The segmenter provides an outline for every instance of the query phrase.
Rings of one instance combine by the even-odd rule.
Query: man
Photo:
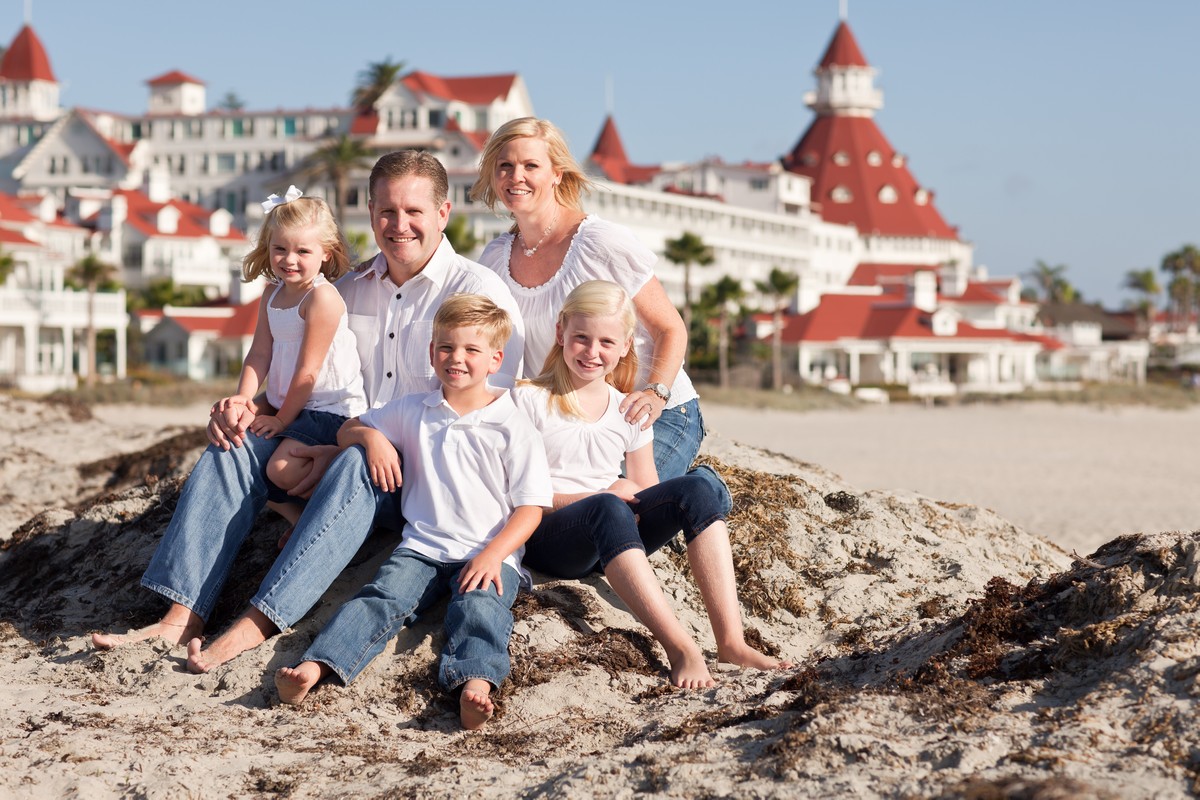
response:
[[[411,392],[429,392],[438,386],[428,356],[434,315],[444,298],[460,292],[484,294],[511,315],[516,325],[505,351],[522,354],[524,333],[515,301],[497,274],[456,254],[442,233],[449,219],[448,180],[442,164],[427,152],[401,151],[382,156],[372,170],[369,183],[369,210],[379,255],[336,283],[346,303],[349,325],[356,335],[368,403],[374,408]],[[124,635],[93,634],[93,644],[102,649],[157,636],[177,645],[199,638],[241,547],[267,498],[266,464],[278,441],[245,434],[256,408],[233,407],[226,415],[214,415],[207,429],[211,443],[189,477],[173,518],[141,582],[173,602],[160,622]],[[305,614],[352,557],[371,530],[374,519],[398,528],[391,496],[374,489],[361,450],[323,446],[298,453],[314,459],[310,477],[292,490],[295,495],[313,494],[296,529],[263,582],[254,606],[206,651],[190,647],[189,668],[202,671],[256,645]],[[493,382],[509,387],[520,373],[520,358],[507,359]],[[324,536],[337,522],[337,536]]]

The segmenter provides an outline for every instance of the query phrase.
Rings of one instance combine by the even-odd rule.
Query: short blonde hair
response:
[[[501,351],[512,335],[513,325],[510,315],[498,306],[489,298],[480,294],[456,293],[444,300],[433,318],[433,331],[435,339],[440,333],[465,327],[478,327],[487,339],[490,347],[495,350]]]
[[[560,129],[547,120],[530,117],[523,117],[505,123],[494,132],[487,141],[480,159],[479,177],[472,187],[470,195],[473,200],[482,202],[495,212],[499,198],[493,184],[500,150],[508,143],[519,138],[538,138],[546,143],[552,168],[562,174],[560,182],[554,189],[556,201],[563,206],[582,212],[582,196],[592,190],[593,185],[571,153],[565,138]]]
[[[271,238],[280,230],[312,227],[316,229],[317,239],[330,258],[322,264],[320,273],[332,282],[347,272],[350,266],[349,249],[326,202],[320,198],[300,197],[276,206],[267,213],[254,248],[243,258],[243,278],[247,283],[262,275],[272,282],[278,282],[271,268],[270,253]]]
[[[621,357],[615,369],[606,377],[606,381],[623,393],[632,392],[638,373],[639,362],[633,340],[637,323],[636,310],[630,297],[618,284],[604,280],[591,280],[580,284],[566,297],[557,319],[558,325],[565,330],[569,319],[575,316],[594,317],[616,317],[620,322],[629,345],[627,353]],[[549,404],[565,415],[585,418],[584,413],[575,393],[570,371],[563,356],[563,345],[556,339],[546,358],[540,374],[529,382],[549,391]]]

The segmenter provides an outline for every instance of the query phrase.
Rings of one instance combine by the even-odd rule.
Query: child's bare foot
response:
[[[491,685],[488,681],[480,679],[472,679],[467,681],[460,695],[460,718],[463,728],[467,730],[476,730],[482,727],[494,714],[494,704],[490,697]]]
[[[293,668],[286,667],[278,669],[275,675],[275,683],[281,702],[294,705],[301,703],[306,697],[309,692],[321,679],[329,668],[320,662],[306,661]]]
[[[213,642],[208,648],[202,649],[202,641],[196,637],[188,643],[188,653],[187,666],[190,673],[203,674],[244,652],[258,646],[276,632],[274,624],[256,609],[252,609],[236,620],[230,628]]]
[[[718,645],[718,662],[733,664],[743,667],[765,670],[790,668],[794,666],[794,662],[777,660],[755,649],[743,641],[724,647]]]
[[[715,682],[708,670],[703,655],[697,647],[693,646],[683,651],[675,653],[668,651],[668,657],[671,667],[671,684],[677,687],[687,689],[698,689],[714,686]]]

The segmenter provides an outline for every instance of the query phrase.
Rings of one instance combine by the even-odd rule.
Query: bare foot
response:
[[[743,667],[765,670],[790,668],[794,666],[794,662],[777,660],[755,649],[742,640],[737,644],[725,647],[718,646],[718,660],[723,663],[734,664]]]
[[[697,647],[693,646],[683,651],[675,653],[668,651],[668,657],[671,667],[671,683],[677,687],[687,689],[698,689],[714,686],[715,682],[708,670],[703,655]]]
[[[324,676],[329,670],[328,666],[316,661],[306,661],[293,668],[285,667],[277,670],[274,681],[281,701],[287,704],[297,705],[303,701],[309,692]]]
[[[192,673],[203,674],[248,650],[258,646],[277,631],[273,623],[256,609],[250,609],[246,614],[236,620],[229,629],[203,650],[201,639],[192,639],[188,644],[187,669]]]
[[[480,679],[472,679],[467,681],[460,695],[460,718],[463,728],[467,730],[476,730],[482,727],[494,714],[494,704],[490,697],[491,685],[488,681]]]
[[[160,621],[149,626],[122,634],[115,634],[99,632],[91,634],[93,646],[102,650],[110,650],[122,645],[157,637],[165,640],[174,645],[181,645],[202,634],[205,621],[186,607],[179,604],[173,604]]]

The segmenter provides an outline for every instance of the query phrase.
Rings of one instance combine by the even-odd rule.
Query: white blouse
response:
[[[626,227],[589,215],[581,221],[559,269],[549,280],[537,287],[525,287],[513,279],[509,267],[514,234],[502,234],[487,245],[479,260],[501,277],[515,298],[525,324],[524,376],[533,378],[540,373],[554,341],[557,316],[567,295],[580,284],[590,280],[609,280],[619,285],[633,298],[653,276],[657,256]],[[644,324],[639,320],[635,334],[635,347],[639,360],[638,389],[648,384],[654,352],[654,342]],[[671,388],[670,408],[697,398],[697,394],[686,372],[681,367]]]

